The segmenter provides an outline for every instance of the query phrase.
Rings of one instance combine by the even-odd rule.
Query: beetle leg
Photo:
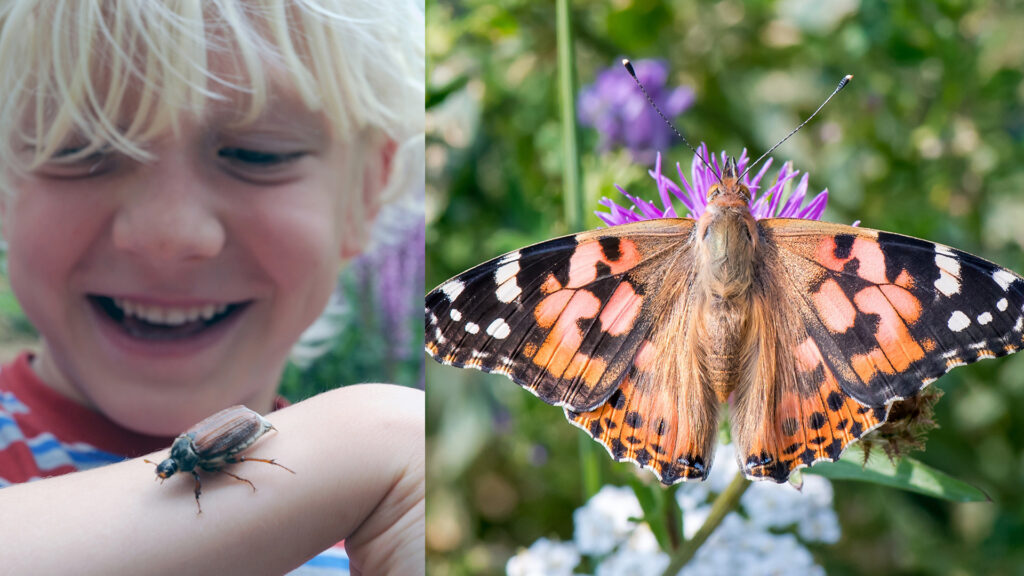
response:
[[[289,468],[276,462],[276,460],[272,459],[268,459],[256,458],[241,456],[237,456],[226,459],[226,462],[233,463],[238,463],[248,461],[255,461],[262,462],[274,465],[284,469],[288,471],[293,474],[295,474],[295,472]]]
[[[194,491],[198,510],[197,514],[201,514],[202,512],[200,503],[201,485],[200,477],[197,471],[193,470],[191,472],[195,480]]]
[[[255,493],[256,488],[250,480],[243,478],[225,470],[221,470],[219,471],[236,479],[244,482],[250,485],[250,486]]]

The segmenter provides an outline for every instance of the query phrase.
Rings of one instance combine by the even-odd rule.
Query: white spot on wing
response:
[[[519,261],[513,261],[498,267],[495,273],[495,280],[496,284],[501,285],[510,279],[514,278],[520,269]]]
[[[1000,269],[993,272],[992,276],[996,283],[1005,291],[1007,291],[1016,278],[1014,274],[1004,269]]]
[[[520,269],[520,265],[518,261],[518,251],[505,257],[516,255],[516,259],[502,265],[495,271],[495,283],[499,286],[495,293],[498,300],[504,303],[510,303],[523,292],[517,283],[516,276]]]
[[[445,338],[441,329],[436,327],[435,332],[435,341],[439,344],[443,344],[446,342],[446,338]]]
[[[505,255],[499,260],[498,264],[502,265],[506,264],[510,262],[518,261],[522,254],[517,250],[517,251],[512,252]]]
[[[1024,316],[1020,317],[1019,317],[1014,327],[1014,331],[1019,332],[1021,332],[1022,328],[1024,328]]]
[[[961,286],[959,278],[960,272],[960,263],[948,247],[936,245],[936,251],[935,262],[940,271],[940,278],[934,282],[935,288],[948,297],[960,292]]]
[[[977,320],[980,325],[985,325],[992,321],[993,317],[991,313],[985,312],[977,317]]]
[[[1007,310],[1008,306],[1008,302],[1006,298],[1002,298],[997,302],[996,306],[999,311],[1003,311]]]
[[[987,341],[980,341],[982,342],[974,343],[968,345],[969,348],[975,350],[979,350],[984,349],[988,347],[988,345]]]
[[[937,253],[935,260],[937,266],[955,276],[960,276],[960,261],[954,256],[941,253]]]
[[[454,302],[457,297],[461,294],[465,287],[464,283],[459,280],[452,280],[440,287],[440,289],[447,297],[450,302]]]
[[[948,297],[960,292],[960,283],[958,279],[948,273],[944,270],[940,270],[940,276],[934,283],[935,288],[944,295]]]
[[[460,311],[454,308],[453,307],[450,311],[450,316],[452,320],[457,322],[462,320],[462,315]]]
[[[948,359],[956,357],[960,354],[958,349],[954,349],[949,351],[942,354],[941,357],[944,359]]]
[[[516,299],[522,292],[522,290],[517,283],[513,278],[513,280],[504,284],[500,285],[496,291],[495,295],[500,302],[505,303],[509,303]]]
[[[509,336],[511,329],[504,319],[498,318],[491,323],[486,329],[486,333],[496,339],[503,339]]]
[[[962,311],[956,310],[950,317],[948,321],[948,328],[952,331],[959,332],[971,325],[970,319]]]
[[[467,322],[464,327],[465,331],[471,334],[477,334],[479,331],[479,326],[472,322]]]

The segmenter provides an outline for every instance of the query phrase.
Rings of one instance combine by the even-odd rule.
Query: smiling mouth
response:
[[[94,308],[112,321],[130,336],[141,340],[156,341],[178,340],[192,337],[220,324],[241,312],[251,301],[226,304],[173,308],[139,305],[132,302],[99,295],[91,294],[86,297]]]

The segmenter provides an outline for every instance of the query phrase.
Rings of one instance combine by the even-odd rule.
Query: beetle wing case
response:
[[[220,411],[193,426],[186,434],[191,437],[197,454],[201,460],[210,463],[221,461],[245,450],[273,426],[259,414],[239,404]]]

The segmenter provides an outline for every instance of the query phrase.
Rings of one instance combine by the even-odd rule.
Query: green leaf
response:
[[[631,478],[630,483],[643,511],[644,517],[635,521],[646,521],[663,551],[670,553],[676,549],[681,542],[681,533],[682,523],[681,512],[675,501],[675,495],[678,485],[668,488],[653,484],[644,482],[637,478]]]
[[[937,498],[958,502],[969,502],[992,501],[985,492],[972,485],[952,477],[945,473],[912,458],[902,458],[893,463],[880,450],[873,451],[865,465],[863,450],[855,445],[839,461],[818,464],[801,472],[808,474],[814,474],[834,480],[850,480],[868,482],[901,489]]]
[[[460,75],[443,86],[437,87],[432,87],[428,89],[425,99],[425,108],[428,110],[444,102],[451,94],[464,88],[468,82],[469,77],[465,75]]]

